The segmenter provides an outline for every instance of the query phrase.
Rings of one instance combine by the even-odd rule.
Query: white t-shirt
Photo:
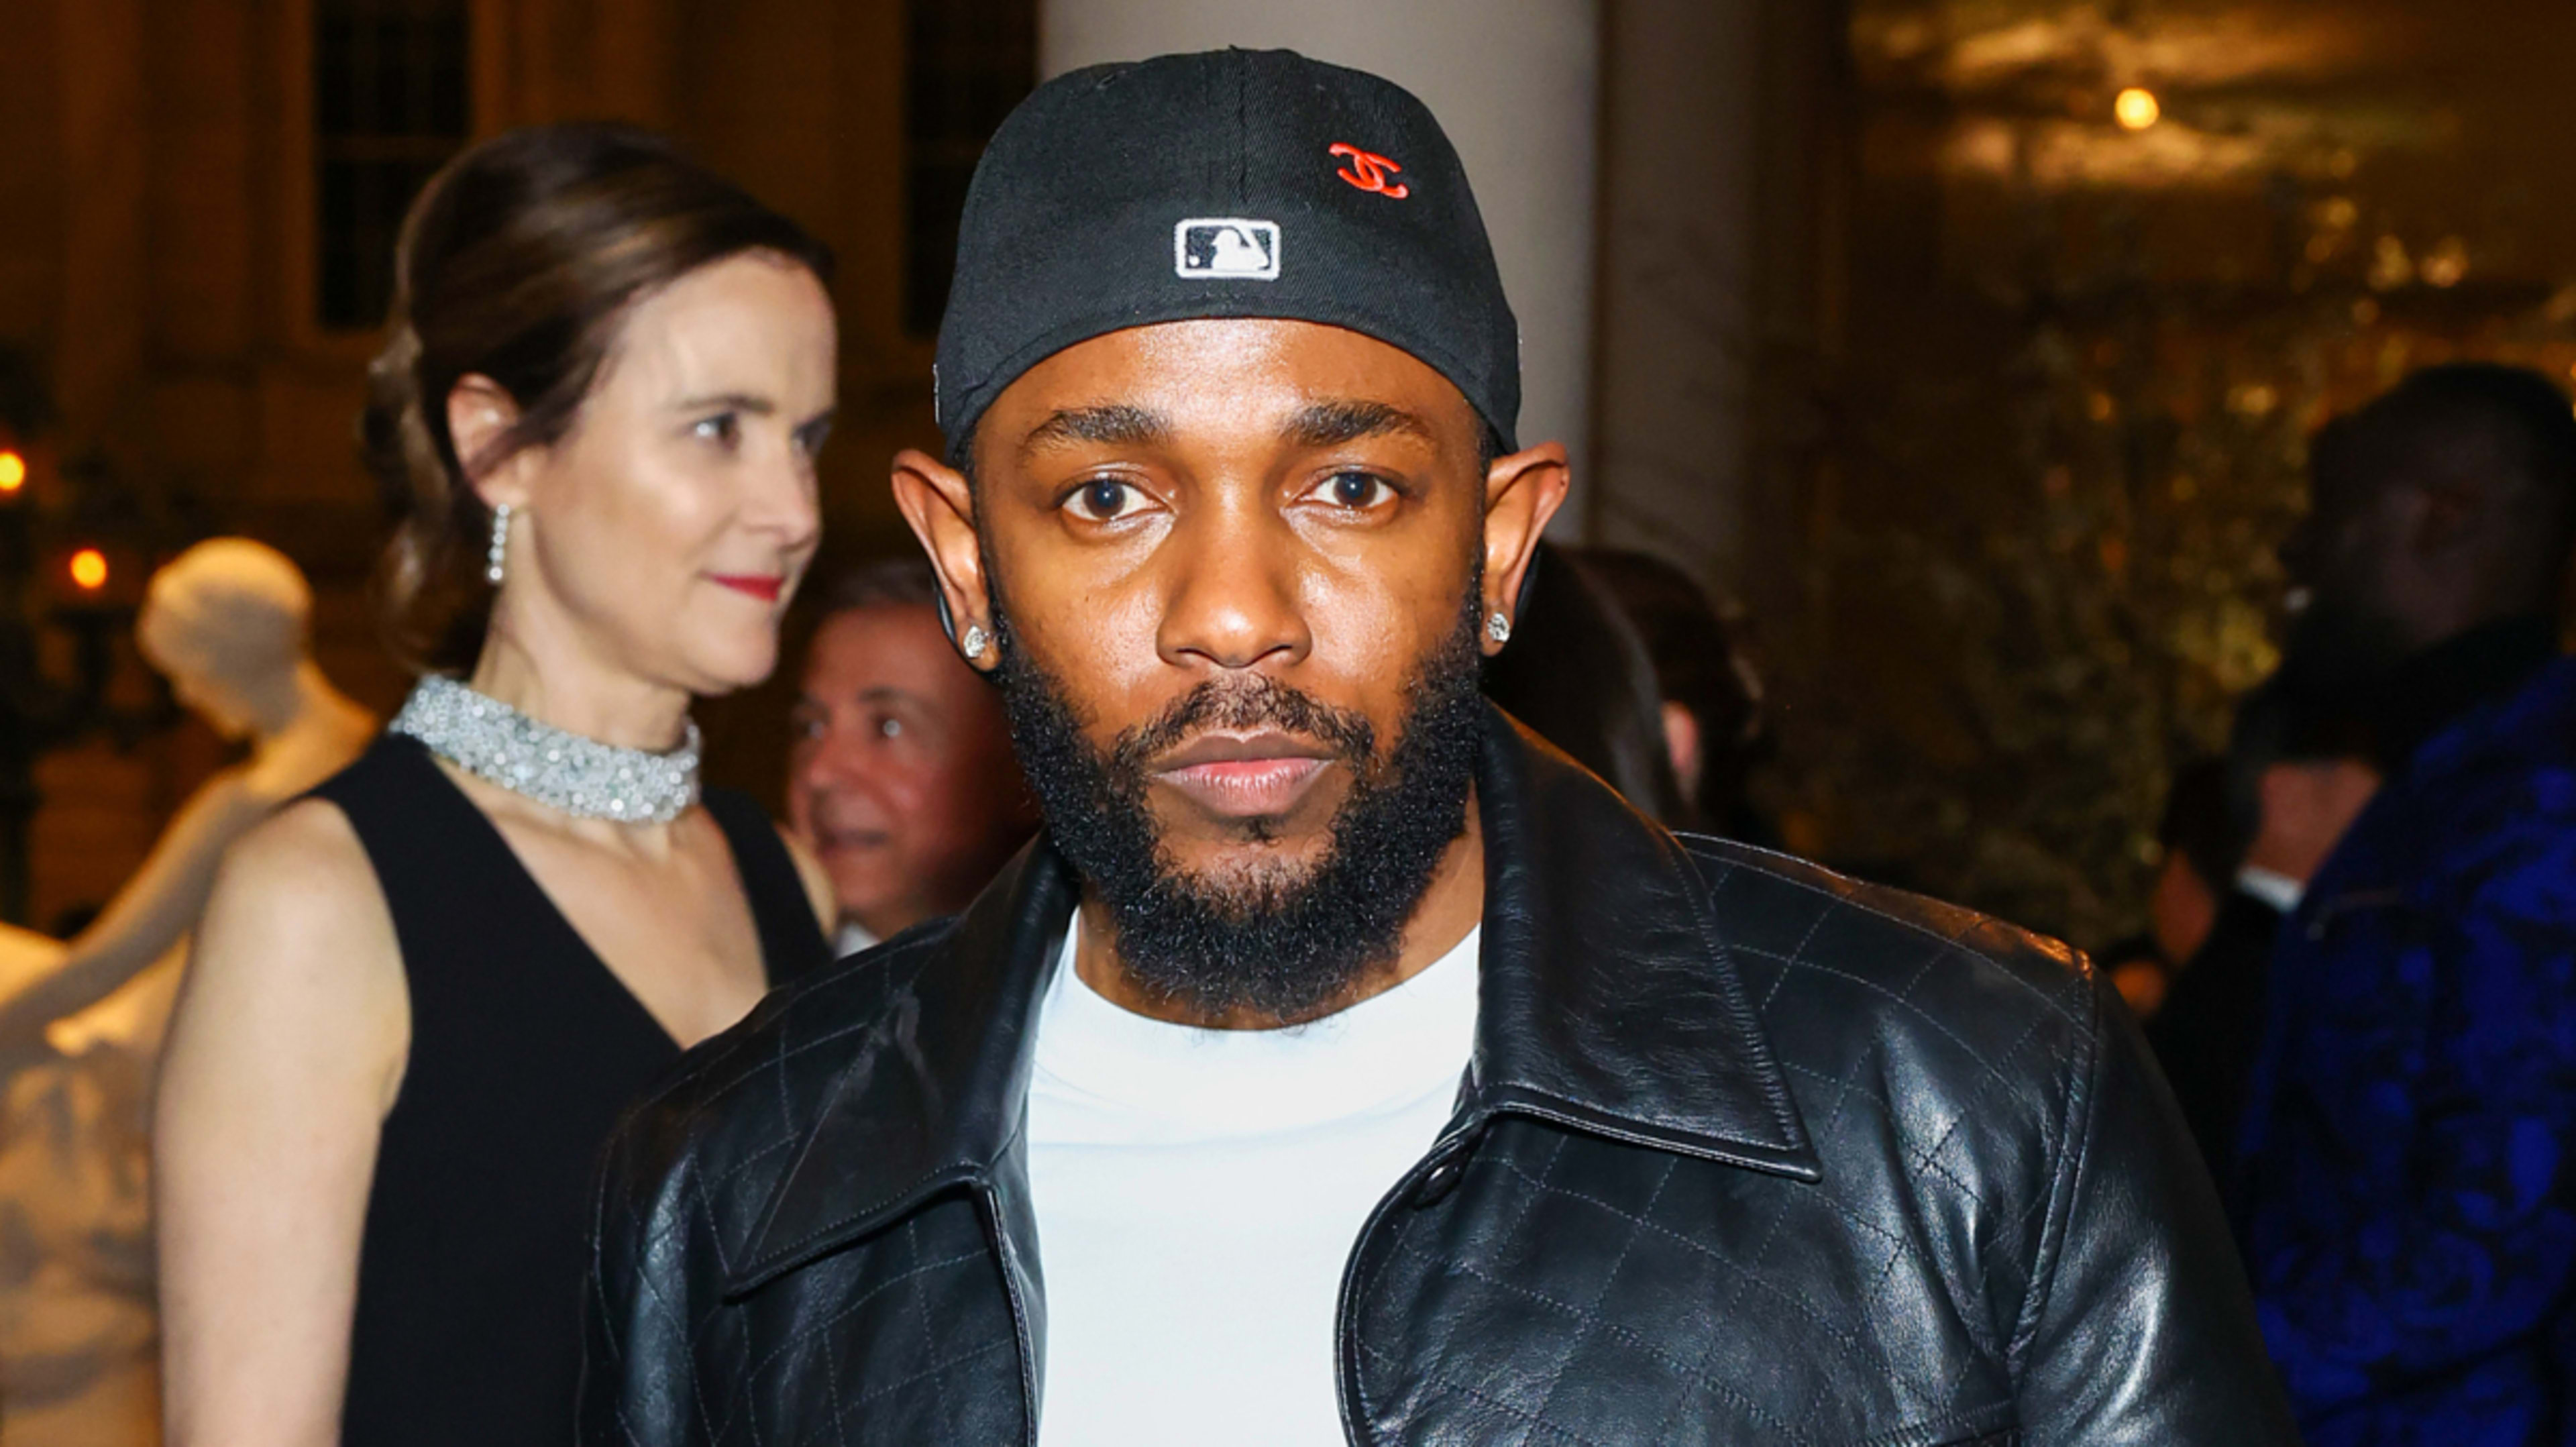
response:
[[[1480,930],[1413,979],[1338,1014],[1290,1030],[1210,1031],[1157,1022],[1112,1004],[1077,978],[1070,933],[1039,1021],[1028,1113],[1029,1170],[1047,1312],[1041,1447],[1158,1447],[1162,1444],[1339,1444],[1334,1350],[1338,1294],[1345,1262],[1368,1215],[1449,1123],[1474,1042]]]

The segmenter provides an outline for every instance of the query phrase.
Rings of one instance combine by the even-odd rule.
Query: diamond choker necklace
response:
[[[572,815],[630,822],[668,822],[696,803],[699,795],[700,732],[692,720],[681,743],[669,752],[655,753],[607,744],[542,723],[453,679],[428,674],[420,680],[387,730],[417,738],[430,750],[477,777]]]

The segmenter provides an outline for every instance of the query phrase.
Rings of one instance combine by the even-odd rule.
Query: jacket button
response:
[[[1418,1210],[1432,1206],[1450,1194],[1464,1177],[1466,1150],[1462,1146],[1433,1163],[1417,1184],[1410,1198],[1411,1205]]]

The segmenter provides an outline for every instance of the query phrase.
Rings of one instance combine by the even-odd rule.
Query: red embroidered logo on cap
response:
[[[1336,174],[1355,188],[1399,200],[1409,196],[1409,185],[1402,183],[1388,184],[1388,173],[1402,172],[1401,165],[1384,156],[1362,150],[1344,143],[1336,143],[1329,148],[1328,155],[1348,158],[1350,165],[1336,170]]]

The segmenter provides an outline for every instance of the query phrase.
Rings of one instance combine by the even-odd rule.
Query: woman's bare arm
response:
[[[295,804],[244,836],[224,860],[194,945],[160,1076],[156,1125],[156,1175],[166,1431],[170,1447],[328,1447],[337,1442],[361,1236],[382,1119],[397,1091],[408,1046],[408,1004],[398,947],[375,875],[346,818],[325,802]]]

